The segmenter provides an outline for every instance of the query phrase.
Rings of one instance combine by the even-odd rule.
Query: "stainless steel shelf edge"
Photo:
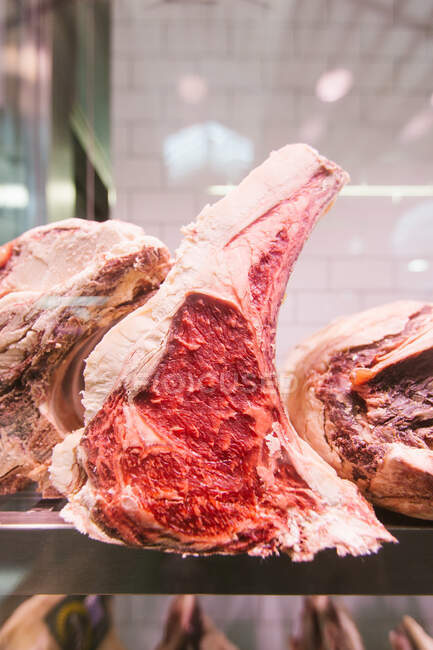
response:
[[[8,527],[0,526],[0,590],[5,583],[1,575],[10,576],[15,570],[16,584],[6,592],[18,594],[49,593],[146,593],[283,594],[433,594],[433,526],[390,526],[392,533],[399,539],[399,544],[387,544],[375,555],[357,558],[349,557],[340,558],[331,550],[319,554],[312,563],[293,563],[286,555],[263,560],[246,556],[230,557],[215,556],[206,558],[181,556],[146,550],[137,550],[95,542],[76,532],[59,527],[43,529],[28,526],[26,530]]]
[[[19,531],[28,530],[62,530],[67,529],[74,530],[74,527],[63,520],[58,512],[46,510],[32,510],[23,512],[11,511],[0,511],[0,531],[9,530]]]

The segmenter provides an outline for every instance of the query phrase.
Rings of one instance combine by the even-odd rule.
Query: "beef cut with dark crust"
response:
[[[298,433],[344,477],[354,481],[369,500],[380,506],[414,517],[433,519],[433,305],[414,302],[396,302],[340,319],[295,348],[289,356],[286,372],[294,389],[287,396],[288,411]]]
[[[352,484],[343,481],[296,434],[281,403],[274,367],[274,348],[276,317],[290,271],[318,217],[328,209],[347,178],[345,172],[305,145],[290,145],[274,153],[225,198],[202,211],[196,223],[188,226],[174,265],[159,291],[144,305],[111,329],[93,351],[86,364],[85,429],[55,449],[51,473],[58,488],[68,496],[69,502],[61,514],[95,539],[188,553],[248,553],[263,556],[285,550],[298,560],[310,559],[322,548],[335,547],[340,554],[376,551],[381,541],[392,539]]]
[[[105,331],[120,318],[144,302],[163,280],[169,269],[169,253],[166,247],[155,238],[145,236],[141,228],[124,222],[108,221],[102,224],[76,219],[72,219],[32,229],[1,248],[0,289],[0,493],[11,493],[23,487],[32,479],[47,495],[50,490],[47,469],[53,446],[72,430],[82,425],[82,407],[80,399],[82,362]]]

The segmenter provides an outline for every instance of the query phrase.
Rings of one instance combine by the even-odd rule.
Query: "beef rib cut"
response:
[[[328,209],[348,175],[306,145],[290,145],[274,153],[225,198],[202,211],[196,223],[187,227],[174,265],[161,289],[144,305],[110,330],[94,350],[86,363],[84,403],[86,427],[76,450],[73,446],[80,434],[55,450],[52,473],[54,482],[70,498],[62,516],[95,539],[190,553],[225,553],[248,552],[262,557],[283,549],[299,560],[310,559],[319,549],[335,546],[340,554],[376,551],[380,541],[392,539],[352,484],[342,480],[297,436],[282,407],[274,367],[274,340],[277,313],[291,269],[317,218]]]
[[[433,305],[403,301],[389,304],[339,319],[294,349],[288,358],[287,373],[296,378],[296,390],[289,394],[287,403],[289,414],[297,431],[340,475],[355,482],[368,499],[381,506],[412,516],[433,520]]]
[[[47,464],[50,460],[52,447],[72,429],[82,425],[82,408],[79,395],[83,359],[108,327],[142,303],[160,284],[169,270],[169,251],[156,238],[145,236],[141,228],[124,222],[108,221],[101,224],[76,218],[32,229],[1,248],[0,292],[0,493],[13,492],[32,480],[38,481],[41,489],[47,494],[48,486]]]

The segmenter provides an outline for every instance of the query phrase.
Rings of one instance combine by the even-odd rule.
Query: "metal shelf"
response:
[[[377,555],[357,558],[350,557],[338,558],[333,550],[320,553],[312,563],[293,563],[286,555],[263,560],[246,556],[228,557],[187,557],[146,550],[131,549],[95,542],[78,533],[61,519],[57,511],[61,506],[61,500],[36,502],[30,510],[15,511],[3,508],[0,514],[0,589],[5,593],[23,594],[42,593],[147,593],[315,594],[319,593],[340,594],[433,594],[433,523],[406,518],[392,513],[378,512],[379,516],[398,540],[400,544],[385,544]]]

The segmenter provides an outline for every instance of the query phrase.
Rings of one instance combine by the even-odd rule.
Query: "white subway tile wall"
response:
[[[271,150],[291,141],[307,141],[349,170],[354,184],[399,185],[433,185],[432,145],[433,125],[433,5],[423,0],[376,0],[318,0],[314,3],[297,0],[217,0],[211,3],[185,1],[117,0],[113,4],[112,37],[112,144],[117,200],[112,216],[138,223],[150,233],[162,238],[174,252],[180,241],[180,226],[193,220],[205,203],[217,200],[206,189],[211,185],[237,183],[249,169],[263,160]],[[431,299],[433,294],[433,198],[342,197],[318,225],[302,253],[290,281],[280,317],[277,341],[277,360],[280,367],[290,347],[337,316],[397,299]],[[353,74],[353,84],[346,96],[335,102],[321,102],[316,95],[316,83],[323,72],[344,67]],[[427,260],[420,271],[410,270],[412,259]]]

